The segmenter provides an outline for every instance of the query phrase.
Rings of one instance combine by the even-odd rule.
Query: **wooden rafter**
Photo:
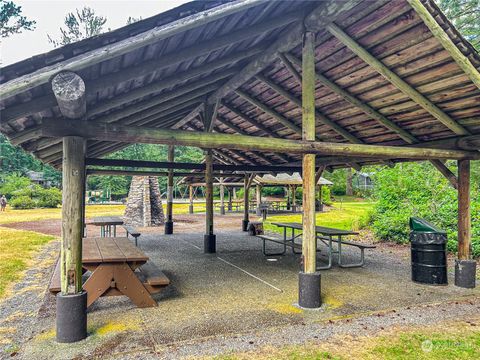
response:
[[[407,0],[410,5],[415,9],[415,11],[438,40],[459,66],[478,88],[480,89],[480,73],[476,67],[471,62],[459,49],[441,26],[440,26],[431,13],[420,0]]]
[[[316,71],[315,74],[318,81],[348,102],[360,109],[366,114],[379,122],[383,125],[397,134],[406,142],[410,144],[414,144],[419,142],[418,139],[407,131],[403,129],[378,111],[362,101],[346,90],[336,84],[325,76]],[[440,171],[450,182],[454,188],[457,188],[457,181],[456,177],[448,168],[444,163],[439,160],[431,160],[432,165]],[[296,72],[291,62],[299,67],[301,64],[301,60],[288,53],[282,58],[282,61],[292,71]]]
[[[391,70],[382,62],[372,55],[356,41],[346,33],[337,25],[332,23],[326,26],[327,30],[351,50],[358,56],[406,95],[408,96],[420,106],[455,133],[461,135],[468,135],[469,131],[462,126],[424,96]]]
[[[279,52],[283,52],[291,50],[300,43],[304,27],[304,23],[297,23],[284,31],[274,43],[257,56],[237,74],[208,98],[208,103],[213,103],[239,88],[254,76],[263,70],[275,60],[275,54]],[[330,23],[343,12],[349,10],[357,4],[357,0],[341,1],[342,2],[328,0],[321,3],[308,13],[304,20],[305,23],[309,23],[313,27],[319,29]]]

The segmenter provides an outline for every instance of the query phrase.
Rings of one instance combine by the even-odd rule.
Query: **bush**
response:
[[[31,182],[29,178],[21,176],[17,174],[13,174],[5,177],[3,182],[0,187],[0,194],[4,195],[8,198],[11,198],[15,196],[23,196],[29,196],[25,194],[21,194],[17,195],[16,193],[21,190],[27,189],[31,184]]]
[[[41,189],[36,195],[38,200],[37,201],[37,205],[38,207],[47,208],[57,208],[62,202],[62,194],[60,190],[56,188],[50,188],[48,189]]]
[[[374,232],[377,237],[384,240],[405,243],[409,242],[409,217],[416,216],[423,218],[446,231],[448,236],[448,250],[453,252],[457,251],[457,218],[458,214],[457,201],[457,191],[453,189],[442,175],[428,163],[399,164],[394,168],[386,168],[379,171],[375,174],[375,186],[374,195],[377,201],[375,206],[371,224]],[[473,185],[471,197],[472,229],[472,250],[475,257],[480,256],[480,210],[478,182],[472,181]]]
[[[11,199],[10,204],[14,209],[31,209],[35,208],[36,204],[34,200],[31,198],[27,196],[18,196],[20,197],[15,197]]]

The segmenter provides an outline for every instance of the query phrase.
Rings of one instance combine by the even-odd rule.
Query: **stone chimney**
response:
[[[164,224],[164,216],[160,193],[158,182],[156,177],[148,176],[134,176],[131,183],[124,218],[125,223],[129,225],[141,227],[160,226]]]

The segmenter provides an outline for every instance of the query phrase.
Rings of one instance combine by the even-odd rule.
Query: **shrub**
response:
[[[405,243],[409,242],[409,217],[416,216],[423,218],[446,231],[448,236],[448,249],[454,253],[457,249],[457,218],[458,214],[457,193],[441,175],[428,163],[399,164],[394,168],[386,168],[379,171],[375,174],[375,187],[374,194],[377,201],[375,206],[371,224],[374,232],[377,237],[384,240]],[[479,191],[477,182],[472,182],[474,185],[471,198],[472,228],[472,250],[475,257],[480,256],[480,204],[478,200]]]
[[[13,174],[5,177],[3,182],[0,187],[0,194],[4,195],[8,198],[11,198],[16,195],[16,192],[27,188],[31,185],[31,181],[27,177],[23,177],[17,174]],[[17,195],[20,196],[22,195]]]
[[[34,200],[31,198],[27,196],[19,196],[11,199],[10,204],[14,209],[31,209],[35,208],[36,204]]]
[[[59,206],[62,202],[62,194],[60,190],[56,188],[51,188],[47,189],[41,189],[37,194],[37,205],[38,207],[47,208],[55,208]]]

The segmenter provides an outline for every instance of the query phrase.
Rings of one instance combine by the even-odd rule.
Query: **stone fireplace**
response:
[[[125,223],[129,225],[141,227],[151,227],[163,225],[165,220],[161,199],[160,191],[157,178],[152,176],[134,176],[131,183],[124,218]]]

